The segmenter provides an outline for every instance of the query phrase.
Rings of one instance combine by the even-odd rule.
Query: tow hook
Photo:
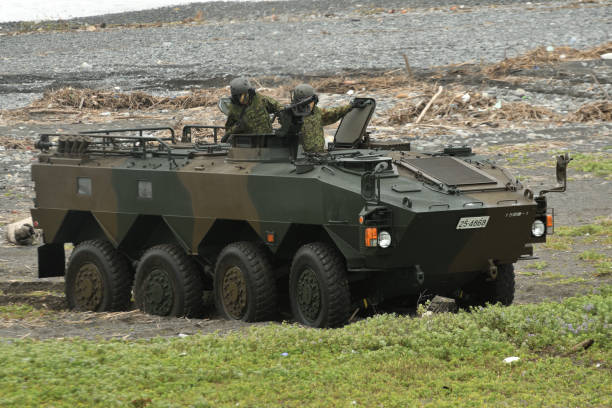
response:
[[[492,259],[489,259],[488,262],[489,262],[488,275],[489,279],[492,280],[496,280],[498,272],[498,268],[497,267]]]
[[[424,279],[425,278],[424,273],[420,266],[421,265],[415,265],[415,278],[419,285],[423,285]]]

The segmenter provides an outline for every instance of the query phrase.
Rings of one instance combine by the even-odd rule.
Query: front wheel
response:
[[[340,326],[347,321],[350,311],[350,292],[344,262],[341,255],[331,246],[320,242],[303,245],[296,253],[290,270],[289,294],[294,318],[302,324],[318,328]]]

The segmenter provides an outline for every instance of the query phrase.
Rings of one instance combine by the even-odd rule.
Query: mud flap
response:
[[[45,244],[38,247],[38,277],[41,278],[65,276],[65,260],[64,243],[51,243],[49,244]]]

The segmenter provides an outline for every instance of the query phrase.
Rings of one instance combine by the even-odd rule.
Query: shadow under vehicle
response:
[[[44,232],[44,244],[39,249],[39,277],[65,276],[67,301],[72,308],[97,311],[121,310],[130,307],[132,292],[137,306],[145,312],[165,316],[200,316],[204,310],[203,291],[213,290],[217,308],[225,318],[252,321],[274,318],[281,297],[288,296],[295,320],[313,327],[332,327],[344,324],[359,305],[415,296],[426,291],[456,299],[461,305],[478,305],[490,302],[512,303],[514,294],[513,262],[532,256],[532,244],[544,242],[553,229],[553,214],[546,204],[546,192],[565,190],[568,155],[558,157],[558,187],[535,194],[496,164],[473,155],[468,147],[448,148],[436,153],[411,152],[406,145],[385,146],[372,143],[365,132],[375,107],[373,99],[368,107],[351,111],[341,123],[328,153],[304,154],[299,147],[300,112],[288,109],[280,119],[282,127],[273,134],[232,136],[227,143],[192,143],[189,136],[196,126],[186,128],[179,143],[170,128],[170,137],[153,136],[148,129],[132,129],[137,135],[115,130],[97,131],[91,134],[42,135],[37,145],[42,151],[32,169],[36,195],[32,218]],[[64,243],[73,243],[75,247],[65,268]]]

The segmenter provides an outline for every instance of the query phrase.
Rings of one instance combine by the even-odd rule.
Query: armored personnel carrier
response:
[[[190,143],[191,127],[185,130],[179,143],[173,135],[162,137],[149,134],[153,129],[137,129],[134,135],[101,130],[92,134],[42,135],[37,145],[42,151],[32,169],[36,195],[32,218],[44,232],[44,245],[39,247],[39,277],[65,276],[67,300],[71,308],[96,311],[128,309],[133,295],[137,307],[148,313],[165,316],[200,316],[204,311],[203,290],[213,290],[218,311],[228,319],[255,321],[274,318],[280,297],[288,296],[295,321],[315,327],[342,326],[357,307],[389,299],[406,298],[426,292],[454,298],[464,306],[514,301],[514,262],[532,255],[532,244],[544,242],[553,229],[553,212],[547,207],[546,192],[565,190],[567,155],[557,158],[558,187],[535,194],[502,168],[472,154],[470,148],[449,148],[433,153],[413,152],[401,145],[392,150],[370,143],[365,129],[375,107],[374,101],[362,109],[354,109],[342,120],[329,151],[323,154],[301,154],[295,132],[282,131],[263,135],[235,135],[226,143]],[[66,267],[64,243],[75,244]]]

